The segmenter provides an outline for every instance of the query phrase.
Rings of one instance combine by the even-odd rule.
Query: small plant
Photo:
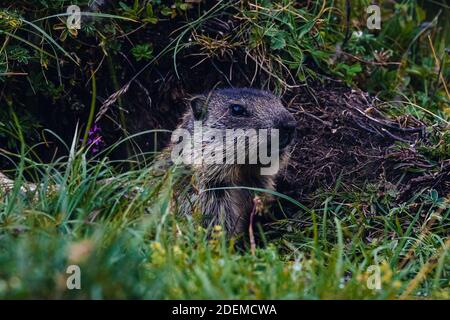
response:
[[[136,45],[131,51],[136,61],[149,60],[153,57],[153,49],[151,45],[149,44],[139,44],[141,45]]]
[[[141,4],[139,0],[135,0],[131,7],[121,1],[119,3],[120,6],[125,15],[136,20],[140,20],[146,23],[156,24],[159,20],[155,14],[153,8],[153,3]]]

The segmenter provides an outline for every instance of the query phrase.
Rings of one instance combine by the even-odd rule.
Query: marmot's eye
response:
[[[230,106],[231,112],[233,116],[248,116],[248,113],[245,107],[239,104],[231,104]]]

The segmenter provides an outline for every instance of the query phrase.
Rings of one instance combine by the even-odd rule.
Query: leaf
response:
[[[189,4],[185,3],[181,3],[179,6],[180,9],[184,11],[188,10],[189,8]]]
[[[298,39],[300,39],[304,37],[313,27],[315,25],[315,21],[309,21],[311,22],[307,22],[301,30],[299,34],[298,35]]]
[[[125,11],[130,11],[131,9],[129,6],[124,3],[125,2],[120,1],[119,4],[120,7]]]
[[[362,68],[360,64],[359,63],[355,63],[357,64],[352,65],[349,69],[348,71],[353,75],[358,73],[362,71]]]
[[[146,13],[147,17],[154,17],[154,15],[153,6],[151,4],[147,4],[146,9]]]
[[[272,37],[271,38],[271,48],[275,50],[284,48],[286,45],[286,41],[283,34],[282,33],[278,33],[276,36]]]
[[[171,8],[170,8],[167,6],[162,6],[164,7],[160,8],[160,11],[162,15],[166,16],[170,16],[172,15],[172,11]]]

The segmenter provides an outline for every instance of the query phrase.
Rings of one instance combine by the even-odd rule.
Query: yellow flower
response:
[[[213,239],[219,239],[222,235],[223,234],[222,227],[220,225],[216,225],[215,227],[214,225],[212,236]]]
[[[162,250],[162,246],[161,243],[157,242],[152,242],[150,245],[151,249],[157,251],[158,251]]]
[[[173,254],[175,258],[179,259],[184,262],[187,258],[187,256],[185,252],[177,245],[176,244],[173,248]]]
[[[164,248],[162,247],[161,243],[157,242],[152,242],[150,246],[153,251],[151,255],[151,260],[153,264],[158,266],[164,264],[164,263],[166,259],[166,252]]]
[[[397,280],[393,282],[392,286],[396,289],[400,289],[402,285],[401,281]]]
[[[387,283],[390,281],[393,275],[393,273],[389,265],[386,261],[383,261],[380,268],[382,273],[382,282]]]
[[[180,246],[175,245],[173,248],[174,255],[176,256],[182,254],[182,250],[178,247]]]

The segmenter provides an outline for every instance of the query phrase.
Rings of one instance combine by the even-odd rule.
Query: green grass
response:
[[[23,192],[18,188],[0,197],[0,298],[72,298],[225,299],[389,299],[401,297],[449,299],[449,273],[448,237],[450,207],[448,201],[433,193],[418,195],[421,208],[416,207],[417,198],[395,208],[375,197],[368,202],[376,208],[375,215],[369,216],[361,202],[368,192],[328,194],[322,206],[305,210],[299,207],[299,216],[278,221],[265,228],[269,239],[262,242],[253,256],[247,247],[226,238],[220,228],[215,228],[211,235],[190,218],[177,216],[173,200],[173,187],[180,174],[174,167],[162,176],[155,176],[150,166],[123,173],[116,172],[117,163],[109,162],[104,155],[88,162],[85,152],[77,151],[74,144],[69,159],[61,158],[49,166],[27,161],[27,149],[23,148],[22,163],[17,172],[34,172],[41,183],[35,192]],[[66,285],[68,265],[78,265],[81,269],[81,290],[68,290]],[[381,290],[370,290],[367,285],[374,273],[368,269],[372,265],[380,266]],[[414,247],[414,255],[405,266],[399,267],[407,252]],[[425,270],[425,277],[414,284],[412,279]],[[433,216],[437,216],[438,224],[425,223]],[[425,225],[429,225],[429,232],[425,232]]]

